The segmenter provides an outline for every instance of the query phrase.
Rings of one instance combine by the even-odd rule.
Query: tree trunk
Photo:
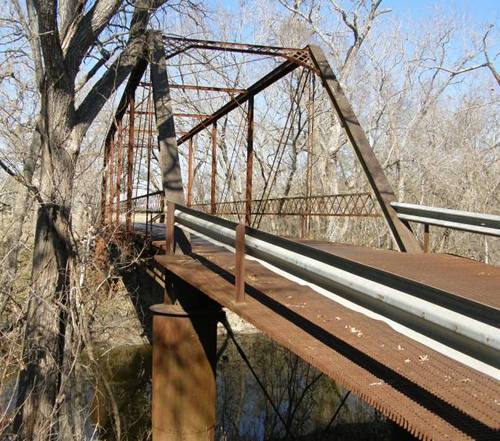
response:
[[[20,248],[20,242],[25,219],[29,209],[32,198],[26,185],[31,185],[41,144],[40,134],[38,130],[38,123],[33,133],[33,137],[28,150],[24,159],[22,176],[25,185],[20,185],[16,197],[13,213],[13,219],[11,227],[6,239],[7,250],[9,252],[7,260],[7,271],[8,281],[12,284],[16,277],[18,266],[18,256]]]
[[[74,174],[74,159],[68,152],[73,150],[66,145],[48,145],[45,139],[72,139],[71,132],[66,131],[66,137],[52,129],[51,136],[44,137],[43,150],[41,190],[47,202],[41,205],[38,210],[35,235],[32,274],[32,286],[27,313],[23,352],[25,367],[20,374],[18,400],[19,411],[14,422],[14,428],[22,440],[40,440],[54,439],[58,433],[58,418],[59,408],[65,397],[60,390],[65,344],[66,326],[71,326],[71,321],[65,320],[68,313],[69,276],[73,256],[71,238],[70,204]]]

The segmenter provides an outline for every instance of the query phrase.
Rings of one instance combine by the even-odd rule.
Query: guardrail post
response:
[[[169,201],[167,202],[166,225],[166,255],[170,255],[174,254],[174,243],[175,221],[175,204]]]
[[[424,224],[423,227],[424,231],[423,236],[423,243],[424,253],[429,253],[430,225],[428,224]]]
[[[153,315],[152,398],[152,433],[153,441],[213,441],[215,437],[216,411],[216,376],[217,324],[221,313],[220,309],[206,308],[186,311],[179,305],[158,304],[151,307]]]
[[[245,230],[246,228],[244,223],[239,223],[236,228],[235,245],[235,286],[236,292],[235,299],[236,303],[241,303],[245,301]]]

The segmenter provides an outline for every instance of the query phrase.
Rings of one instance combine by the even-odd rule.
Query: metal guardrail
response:
[[[500,216],[488,214],[484,214],[441,208],[430,207],[414,204],[401,203],[391,203],[391,205],[396,211],[399,218],[407,221],[453,229],[469,232],[483,234],[493,236],[500,237]]]
[[[167,252],[173,252],[174,222],[189,230],[240,250],[240,256],[236,253],[236,279],[241,271],[241,250],[250,255],[304,280],[319,286],[440,342],[495,367],[500,369],[500,317],[496,308],[486,305],[377,269],[292,241],[179,205],[169,203],[167,210]]]

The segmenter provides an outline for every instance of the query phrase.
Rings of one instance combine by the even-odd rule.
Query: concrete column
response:
[[[215,437],[216,411],[216,351],[217,323],[221,316],[221,310],[210,308],[186,312],[180,305],[159,304],[150,307],[154,315],[153,322],[152,404],[152,421],[153,441],[213,441]]]

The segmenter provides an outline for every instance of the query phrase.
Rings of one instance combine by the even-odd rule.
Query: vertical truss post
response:
[[[254,98],[252,94],[248,101],[247,124],[247,147],[246,170],[246,191],[245,214],[245,221],[246,225],[251,225],[252,206],[253,166],[253,153],[254,145],[253,147],[254,135]]]
[[[146,190],[147,194],[146,199],[146,235],[148,234],[149,224],[149,197],[150,191],[151,169],[152,145],[151,141],[152,135],[151,130],[152,124],[152,120],[150,117],[149,121],[149,125],[146,129],[147,143],[147,175]],[[149,110],[151,97],[149,92],[147,99],[147,104],[146,108]]]
[[[140,81],[148,64],[146,58],[141,57],[133,67],[125,89],[119,103],[113,120],[109,129],[104,143],[105,147],[104,151],[105,155],[104,163],[110,173],[106,177],[106,172],[104,173],[103,180],[104,197],[106,206],[105,221],[111,224],[113,220],[112,218],[111,207],[113,199],[112,193],[113,183],[112,173],[113,161],[112,148],[114,143],[114,139],[117,129],[116,121],[120,121],[127,109],[129,98],[132,96]],[[108,203],[108,195],[109,197],[109,206]]]
[[[104,165],[102,177],[102,184],[101,207],[101,223],[104,224],[109,221],[108,214],[109,206],[108,202],[109,184],[109,173],[111,149],[111,141],[107,138],[104,144]]]
[[[132,231],[132,208],[133,186],[133,176],[134,154],[135,132],[135,91],[133,91],[129,99],[129,110],[128,133],[127,165],[127,195],[126,218],[126,230],[129,235]]]
[[[187,200],[187,206],[191,208],[192,202],[193,180],[193,163],[194,147],[193,142],[194,144],[194,138],[190,138],[188,146],[188,177]]]
[[[235,247],[235,303],[241,303],[245,301],[245,228],[245,224],[240,223],[236,226]]]
[[[117,148],[117,154],[116,177],[116,192],[115,196],[116,212],[115,221],[116,219],[116,225],[118,226],[120,222],[120,209],[121,187],[121,182],[123,169],[123,135],[122,120],[119,120],[117,130],[118,137]]]
[[[396,201],[395,195],[386,177],[384,172],[371,147],[366,135],[357,118],[322,50],[317,46],[310,44],[309,48],[312,59],[318,71],[324,87],[328,94],[339,119],[352,145],[366,175],[369,183],[378,201],[393,238],[400,251],[416,253],[422,253],[420,245],[408,225],[404,223],[398,218],[397,214],[390,204]]]
[[[104,224],[107,220],[107,203],[109,182],[108,181],[108,174],[110,150],[110,142],[108,139],[105,141],[104,154],[103,171],[102,180],[102,184],[101,186],[102,190],[100,206],[101,216],[101,223]]]
[[[113,224],[113,209],[114,189],[115,185],[114,181],[115,177],[114,173],[115,163],[115,140],[114,135],[109,141],[109,155],[108,178],[108,185],[107,211],[107,216],[108,224],[111,225]]]
[[[305,212],[303,216],[302,231],[302,237],[307,237],[310,231],[311,215],[311,207],[310,198],[312,194],[312,159],[314,140],[314,124],[315,120],[314,103],[314,76],[311,76],[309,91],[309,96],[307,105],[308,119],[307,153],[306,172],[306,186],[305,190],[306,196],[306,203]]]
[[[211,214],[216,214],[216,186],[217,164],[217,122],[215,121],[212,126],[211,137],[211,191],[210,198],[211,210]]]
[[[172,105],[170,94],[165,51],[161,33],[155,32],[151,32],[149,45],[151,58],[150,69],[155,115],[158,134],[159,155],[159,159],[162,176],[162,182],[166,200],[185,205],[183,187],[179,156]]]

